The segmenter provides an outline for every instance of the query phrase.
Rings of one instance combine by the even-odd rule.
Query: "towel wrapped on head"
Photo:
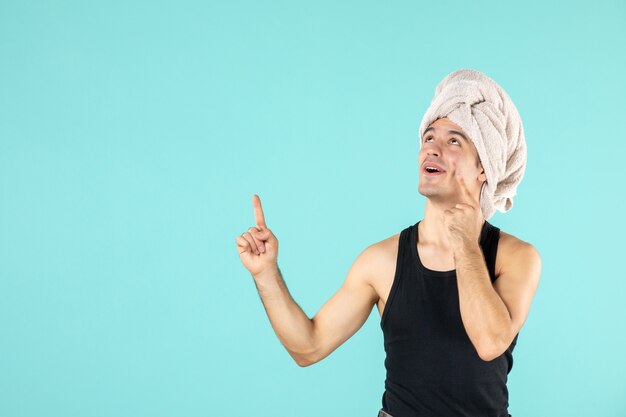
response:
[[[481,72],[469,69],[460,69],[449,74],[437,85],[433,99],[421,122],[419,130],[420,138],[431,123],[441,118],[447,118],[462,128],[475,145],[487,179],[481,190],[480,197],[481,210],[485,219],[489,219],[494,213],[496,209],[504,213],[511,209],[517,188],[523,177],[525,169],[527,156],[525,138],[521,119],[517,109],[508,95],[496,82]]]

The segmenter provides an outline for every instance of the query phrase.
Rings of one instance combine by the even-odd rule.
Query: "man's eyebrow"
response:
[[[462,133],[458,131],[453,130],[449,130],[448,133],[452,134],[456,134],[462,137],[465,141],[469,141],[466,136]],[[434,129],[433,127],[429,127],[424,131],[424,135],[426,135],[426,133]]]
[[[456,134],[460,136],[466,141],[468,141],[467,137],[462,133],[458,131],[452,130],[447,131],[451,134]]]

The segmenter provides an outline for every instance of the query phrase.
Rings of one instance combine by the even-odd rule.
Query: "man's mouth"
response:
[[[440,168],[432,167],[427,165],[427,166],[424,167],[423,172],[425,176],[435,176],[442,175],[446,172],[445,171],[438,169]]]

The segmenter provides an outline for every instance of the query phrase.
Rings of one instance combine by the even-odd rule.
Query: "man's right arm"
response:
[[[321,308],[313,318],[309,319],[292,298],[277,266],[253,277],[267,314],[273,328],[280,341],[298,365],[304,367],[315,363],[325,358],[360,329],[369,316],[373,307],[378,300],[378,295],[370,282],[379,250],[375,244],[364,250],[353,263],[341,287]]]

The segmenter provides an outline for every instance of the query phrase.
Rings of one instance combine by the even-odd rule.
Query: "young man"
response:
[[[399,233],[366,248],[353,263],[341,287],[310,320],[290,296],[277,264],[278,240],[266,225],[259,197],[254,195],[253,202],[257,225],[236,238],[240,259],[252,275],[271,323],[279,339],[299,366],[307,366],[322,360],[349,338],[364,324],[375,304],[378,308],[385,342],[387,377],[379,416],[407,417],[418,416],[508,417],[507,376],[512,366],[512,352],[538,286],[541,269],[540,255],[532,245],[500,230],[486,221],[496,209],[505,212],[512,208],[512,198],[524,172],[526,151],[521,120],[509,97],[493,80],[476,71],[464,69],[449,74],[437,87],[435,96],[420,125],[419,192],[427,198],[423,219]]]

